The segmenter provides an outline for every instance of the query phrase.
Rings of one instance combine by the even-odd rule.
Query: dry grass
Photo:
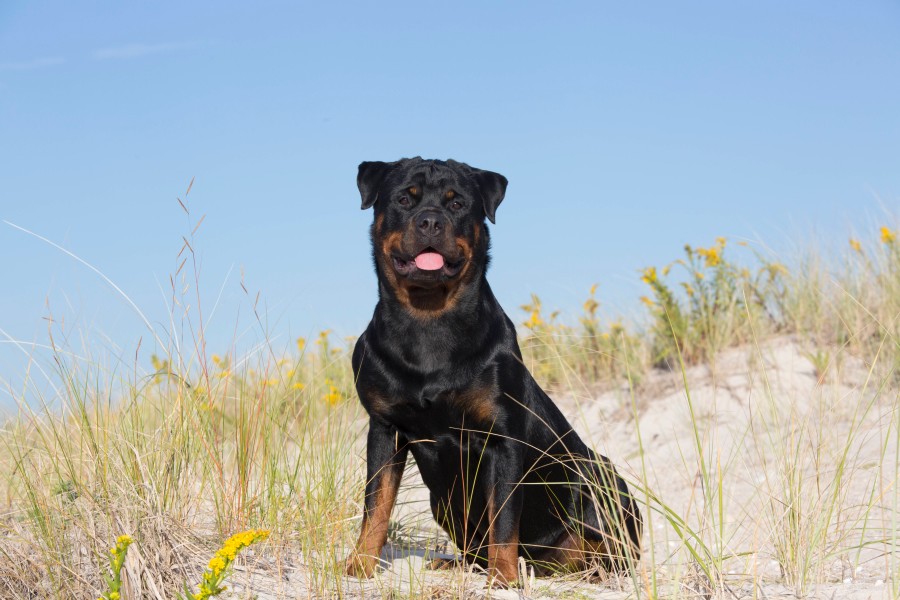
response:
[[[850,577],[900,596],[900,557],[893,532],[900,531],[898,366],[900,362],[900,246],[887,229],[829,262],[814,253],[785,265],[745,251],[748,267],[727,259],[725,239],[708,248],[690,248],[669,268],[646,270],[648,322],[640,327],[600,320],[593,289],[575,325],[545,313],[537,296],[527,305],[522,342],[530,369],[562,400],[576,425],[590,437],[625,470],[646,517],[645,554],[629,576],[590,586],[577,576],[525,581],[525,590],[533,597],[617,597],[778,596],[779,585],[797,595]],[[420,556],[447,544],[414,501],[421,490],[415,479],[404,479],[412,508],[398,507],[390,534],[394,575],[366,583],[342,578],[339,565],[355,535],[361,510],[365,419],[355,394],[346,348],[327,333],[286,350],[265,342],[242,357],[206,353],[203,314],[196,293],[192,236],[182,250],[186,261],[172,279],[172,330],[152,358],[139,349],[132,364],[103,364],[59,349],[52,357],[53,397],[19,397],[20,413],[0,429],[0,596],[7,598],[97,598],[103,591],[109,549],[121,533],[135,539],[123,568],[124,598],[170,598],[198,579],[212,554],[231,533],[253,527],[271,530],[270,538],[236,562],[235,589],[265,597],[313,597],[458,598],[478,593],[484,581],[478,573],[424,574]],[[806,387],[792,384],[782,362],[785,347],[814,372]],[[667,431],[678,424],[683,435],[665,447]],[[724,400],[727,391],[738,399],[739,411]],[[68,340],[68,332],[57,329],[51,335]]]

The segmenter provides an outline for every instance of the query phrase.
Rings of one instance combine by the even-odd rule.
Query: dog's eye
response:
[[[405,206],[409,206],[410,202],[409,198],[406,196],[402,196],[398,199],[398,203],[402,206],[407,207]]]
[[[463,204],[458,201],[454,201],[450,204],[450,208],[454,210],[459,210],[463,208]]]

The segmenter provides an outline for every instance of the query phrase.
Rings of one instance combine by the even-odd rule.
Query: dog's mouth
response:
[[[394,269],[398,274],[409,277],[428,279],[440,276],[449,277],[454,277],[460,272],[465,262],[464,257],[456,261],[451,261],[430,246],[411,258],[404,258],[396,254],[392,255]]]

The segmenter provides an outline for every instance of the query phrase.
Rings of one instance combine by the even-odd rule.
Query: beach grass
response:
[[[670,265],[651,266],[636,275],[646,287],[642,321],[602,319],[595,287],[589,290],[581,314],[573,317],[547,311],[537,294],[521,307],[520,338],[527,366],[546,389],[566,400],[574,415],[588,415],[594,398],[611,398],[602,432],[617,429],[623,448],[593,439],[624,473],[646,518],[642,560],[630,563],[628,573],[601,581],[579,573],[534,580],[523,567],[523,586],[533,596],[591,598],[600,589],[635,598],[766,597],[766,588],[784,586],[800,597],[823,585],[859,582],[900,597],[898,464],[900,459],[900,248],[895,228],[882,226],[866,239],[851,238],[842,249],[812,248],[785,260],[720,238],[706,247],[686,246]],[[50,327],[50,360],[33,359],[51,385],[13,391],[19,411],[0,428],[0,598],[110,598],[110,549],[129,539],[114,592],[122,598],[172,598],[198,586],[224,542],[243,531],[267,531],[266,536],[228,563],[229,584],[238,597],[284,598],[464,598],[483,585],[483,577],[471,569],[428,575],[414,559],[435,549],[453,552],[424,511],[396,511],[388,537],[393,548],[409,548],[396,563],[402,575],[363,582],[343,577],[343,561],[359,530],[364,479],[365,415],[357,399],[348,355],[351,343],[328,332],[280,346],[266,339],[246,354],[207,351],[194,257],[194,228],[181,249],[184,261],[172,280],[172,331],[161,333],[153,351],[135,349],[132,361],[110,363],[92,358],[61,325]],[[786,356],[809,368],[809,380],[787,380]],[[673,422],[654,421],[665,409]]]

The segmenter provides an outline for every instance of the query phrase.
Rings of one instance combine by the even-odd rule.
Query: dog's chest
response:
[[[363,401],[370,413],[379,417],[395,426],[409,440],[423,439],[434,439],[447,436],[458,436],[460,432],[468,430],[485,431],[491,428],[500,413],[498,401],[499,392],[496,386],[476,381],[466,386],[449,389],[433,385],[410,386],[398,393],[387,393],[376,390],[363,391]]]

